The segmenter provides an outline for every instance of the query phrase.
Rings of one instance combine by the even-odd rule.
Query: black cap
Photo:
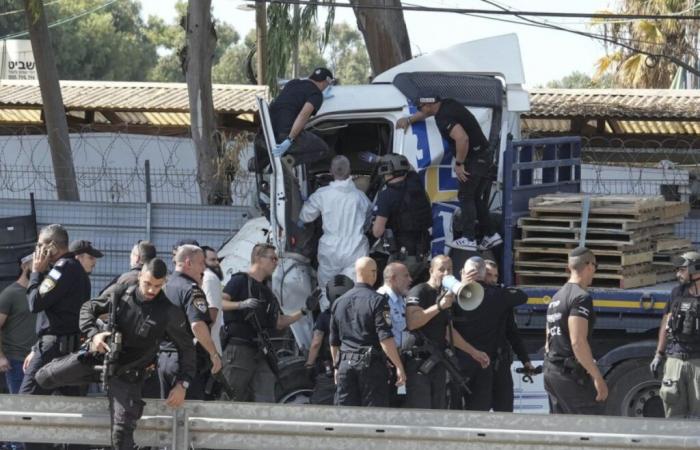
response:
[[[319,82],[326,81],[330,81],[334,78],[332,73],[329,69],[321,67],[322,68],[316,68],[309,77],[309,79]]]
[[[427,94],[422,94],[414,100],[414,104],[419,108],[424,105],[427,104],[431,104],[436,103],[441,101],[443,99],[438,95],[433,94],[429,94],[425,93]]]
[[[77,255],[86,253],[94,257],[99,258],[104,257],[103,253],[93,247],[91,242],[86,240],[78,240],[72,242],[69,247],[69,251]]]

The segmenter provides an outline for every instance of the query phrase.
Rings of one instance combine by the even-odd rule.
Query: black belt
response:
[[[420,351],[419,351],[408,350],[401,353],[406,356],[414,359],[421,360],[429,359],[431,356],[430,352]]]
[[[365,357],[366,352],[348,351],[341,351],[340,359],[343,360],[354,361],[358,361]],[[373,349],[371,354],[372,359],[381,359],[381,350],[377,349]]]

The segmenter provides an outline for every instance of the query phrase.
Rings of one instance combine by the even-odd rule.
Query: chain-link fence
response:
[[[141,135],[122,132],[96,133],[87,131],[70,133],[76,180],[81,200],[114,203],[145,202],[148,190],[153,203],[201,204],[200,180],[197,174],[196,152],[190,138],[186,136],[176,137],[161,135]],[[47,137],[38,129],[26,128],[20,129],[0,129],[0,198],[11,199],[28,198],[30,192],[34,193],[37,199],[56,199],[56,179],[67,174],[54,173]],[[218,134],[222,150],[216,162],[227,188],[213,195],[223,203],[243,206],[249,204],[248,200],[254,186],[254,177],[247,172],[247,163],[252,154],[251,136],[245,133],[231,137],[222,132]]]

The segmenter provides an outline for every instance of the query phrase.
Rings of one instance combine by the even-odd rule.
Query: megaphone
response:
[[[484,297],[484,290],[480,283],[475,281],[467,284],[463,284],[452,275],[448,275],[442,278],[442,285],[447,291],[451,292],[455,295],[458,304],[461,309],[465,311],[471,311],[476,309],[481,303]]]

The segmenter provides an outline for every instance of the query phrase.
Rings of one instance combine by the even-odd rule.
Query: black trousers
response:
[[[117,377],[113,377],[110,381],[110,386],[108,394],[111,418],[111,433],[113,448],[119,450],[130,450],[136,448],[133,435],[138,421],[142,416],[145,403],[142,399],[142,382],[127,382]]]
[[[406,401],[404,406],[409,408],[430,409],[446,409],[446,370],[442,364],[437,365],[426,375],[421,374],[418,370],[425,361],[407,356],[405,362],[407,380],[406,389]]]
[[[488,203],[488,199],[484,197],[484,192],[488,189],[492,182],[492,178],[479,175],[475,170],[472,170],[466,182],[459,182],[458,198],[460,202],[460,206],[462,211],[463,223],[462,237],[475,240],[477,237],[476,223],[478,219],[480,233],[483,237],[493,234]]]
[[[467,394],[463,390],[456,386],[451,386],[450,399],[451,397],[450,409],[458,409],[480,411],[490,411],[492,403],[493,377],[493,370],[490,366],[484,369],[475,361],[470,356],[461,360],[462,364],[461,370],[464,377],[468,379],[468,386],[472,394]]]
[[[544,371],[544,386],[549,398],[550,410],[551,414],[575,414],[598,415],[603,414],[604,410],[604,403],[595,402],[596,391],[591,377],[584,373],[570,371],[546,361],[545,360]]]
[[[338,381],[334,404],[345,406],[365,406],[388,407],[390,391],[388,368],[382,358],[373,358],[368,367],[360,368],[355,360],[341,360],[338,371]]]
[[[513,390],[514,386],[511,370],[511,358],[503,358],[495,364],[492,360],[493,369],[492,392],[492,410],[498,412],[513,412],[514,394]]]
[[[158,357],[158,376],[160,387],[160,398],[165,399],[177,380],[177,375],[179,372],[179,356],[177,352],[161,351]],[[186,397],[187,400],[204,400],[205,381],[203,376],[200,372],[202,363],[199,348],[198,346],[197,353],[197,374],[188,387]]]
[[[310,401],[311,404],[324,405],[333,405],[336,389],[333,378],[324,373],[320,373],[315,376],[314,382],[314,386]]]

